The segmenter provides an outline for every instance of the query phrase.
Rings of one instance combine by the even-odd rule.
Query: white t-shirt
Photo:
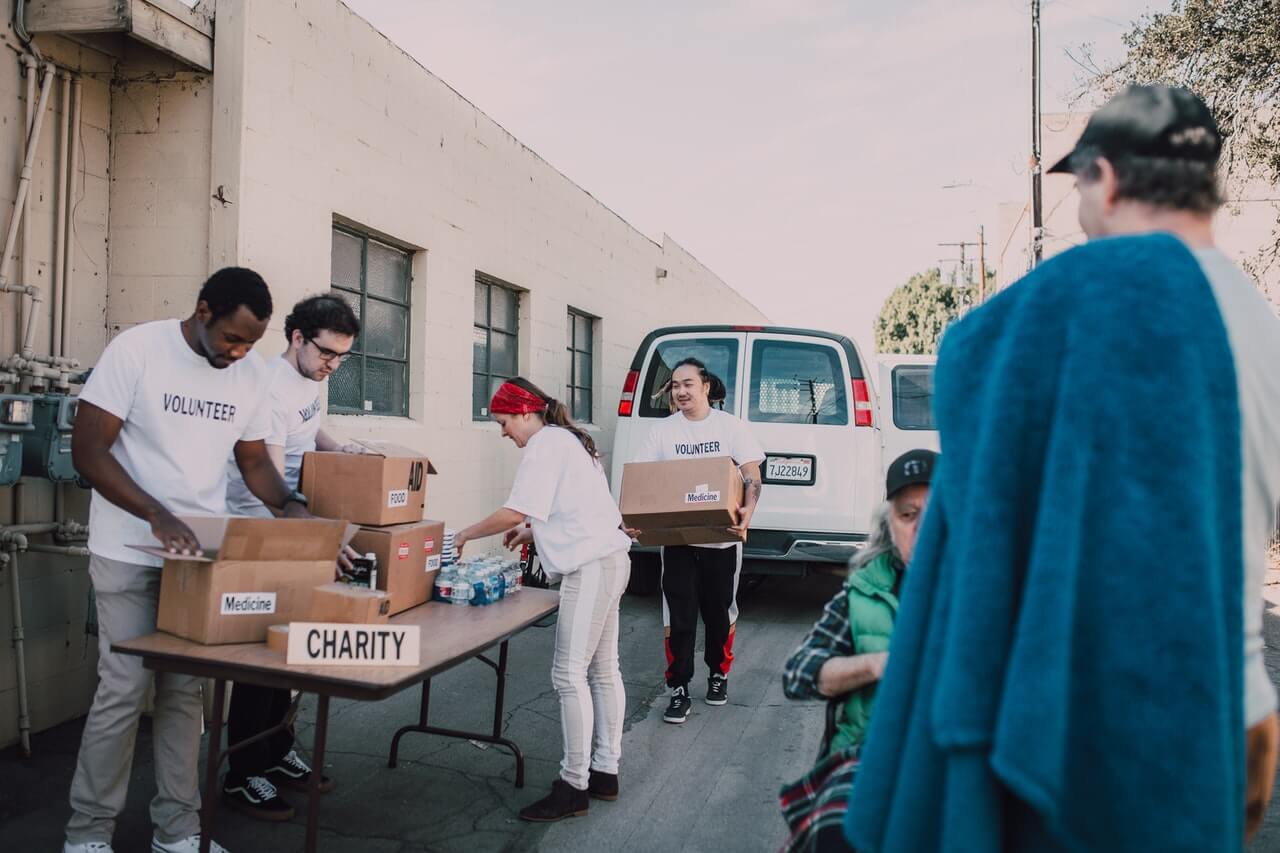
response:
[[[747,425],[739,418],[713,407],[707,417],[699,421],[691,420],[682,412],[677,412],[653,424],[646,439],[633,461],[640,462],[665,461],[691,458],[728,456],[740,467],[765,460],[765,453]],[[736,542],[695,547],[723,548],[736,547]]]
[[[1280,320],[1253,283],[1220,249],[1205,249],[1194,252],[1212,288],[1226,328],[1235,363],[1242,434],[1243,525],[1245,658],[1244,663],[1246,725],[1255,726],[1276,709],[1278,699],[1264,662],[1262,587],[1265,579],[1268,542],[1275,529],[1280,498],[1280,369]]]
[[[565,429],[548,425],[534,433],[526,445],[506,507],[524,515],[530,520],[536,546],[544,567],[548,572],[563,575],[574,572],[583,565],[630,548],[631,540],[621,529],[621,515],[612,498],[603,467],[587,453],[577,438]]]
[[[226,514],[226,462],[236,442],[264,439],[269,431],[269,411],[265,403],[268,375],[265,363],[255,352],[224,369],[215,368],[188,347],[177,319],[145,323],[123,332],[107,346],[79,398],[125,421],[110,452],[137,484],[173,514]],[[100,557],[137,564],[158,565],[162,562],[127,546],[157,544],[147,523],[110,502],[95,490],[91,500],[89,550]]]
[[[327,394],[327,382],[319,382],[305,377],[283,357],[271,359],[268,368],[270,379],[267,401],[271,414],[271,428],[265,443],[284,449],[284,480],[292,490],[298,487],[303,455],[316,449],[316,436],[322,425]],[[228,482],[227,495],[228,511],[234,514],[271,517],[272,513],[248,490],[233,456],[228,461]]]

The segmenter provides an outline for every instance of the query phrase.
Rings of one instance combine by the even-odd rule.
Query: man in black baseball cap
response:
[[[1165,231],[1178,235],[1192,248],[1213,246],[1211,220],[1222,201],[1216,169],[1223,141],[1212,113],[1201,99],[1186,89],[1159,85],[1129,86],[1094,113],[1073,150],[1048,170],[1052,174],[1074,174],[1080,195],[1079,222],[1088,238]]]
[[[892,500],[897,493],[907,486],[918,484],[927,484],[931,481],[934,467],[938,458],[938,453],[927,449],[914,449],[903,454],[891,463],[886,475],[886,498]]]

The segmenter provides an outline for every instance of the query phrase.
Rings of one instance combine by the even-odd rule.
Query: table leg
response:
[[[209,734],[207,753],[206,780],[201,810],[201,832],[199,849],[200,853],[209,853],[218,796],[218,775],[221,762],[221,747],[226,681],[222,679],[214,679],[213,719]]]
[[[481,654],[476,658],[494,670],[497,676],[493,724],[491,732],[469,732],[435,727],[428,724],[430,681],[424,681],[418,724],[403,727],[395,733],[391,745],[388,766],[394,768],[397,762],[398,747],[401,737],[411,732],[431,734],[446,737],[478,741],[503,746],[511,752],[516,762],[515,786],[521,789],[524,785],[524,760],[522,752],[514,742],[502,736],[502,727],[505,697],[505,684],[508,656],[508,641],[503,641],[500,646],[499,661],[495,663]]]
[[[318,824],[321,796],[321,782],[323,775],[324,759],[329,713],[329,696],[321,693],[318,697],[312,759],[313,763],[308,792],[308,808],[305,849],[306,853],[314,853],[317,845]]]

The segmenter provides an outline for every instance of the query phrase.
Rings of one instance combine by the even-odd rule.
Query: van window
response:
[[[848,425],[848,396],[842,367],[837,351],[829,346],[798,341],[756,340],[753,346],[749,419],[756,422],[831,425]]]
[[[663,341],[658,344],[648,370],[639,402],[639,413],[641,417],[655,418],[669,416],[673,411],[667,386],[675,365],[687,358],[695,358],[703,362],[709,371],[719,377],[725,384],[727,395],[723,407],[725,411],[735,412],[736,382],[738,359],[738,340],[734,338],[688,338]]]
[[[905,430],[937,430],[932,408],[934,367],[930,365],[899,365],[892,370],[893,419],[897,428]]]

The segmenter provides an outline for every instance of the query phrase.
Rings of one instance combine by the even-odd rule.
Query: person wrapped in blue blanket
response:
[[[1076,148],[1055,170],[1076,175],[1087,244],[1058,255],[949,329],[942,343],[935,379],[935,409],[943,453],[903,594],[890,656],[845,819],[846,840],[858,851],[1237,851],[1262,818],[1275,770],[1275,693],[1260,662],[1261,577],[1280,486],[1280,320],[1256,289],[1213,245],[1211,219],[1220,199],[1215,172],[1222,139],[1206,105],[1186,90],[1149,86],[1126,89],[1094,115]]]

